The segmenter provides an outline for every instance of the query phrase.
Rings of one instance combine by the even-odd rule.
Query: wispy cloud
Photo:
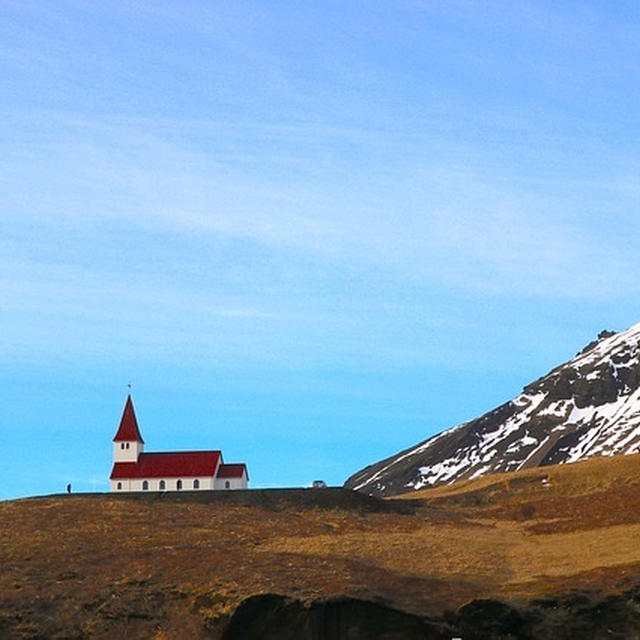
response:
[[[626,286],[624,248],[608,260],[610,266],[604,279],[597,264],[610,252],[599,236],[581,223],[582,196],[574,193],[545,195],[538,188],[515,184],[495,170],[453,161],[429,163],[422,154],[398,170],[374,168],[369,182],[368,169],[351,168],[348,174],[332,170],[331,163],[343,141],[370,149],[383,143],[375,132],[330,127],[263,125],[225,127],[221,122],[189,122],[187,138],[176,120],[83,119],[49,113],[46,126],[34,126],[15,116],[16,129],[5,135],[3,218],[25,228],[30,245],[60,243],[64,251],[55,258],[65,260],[64,246],[86,233],[98,222],[119,227],[122,233],[150,234],[155,227],[167,233],[201,234],[250,241],[270,248],[311,251],[317,260],[355,260],[376,269],[400,269],[419,279],[447,279],[459,287],[485,287],[510,293],[523,287],[541,294],[576,296],[597,294],[612,286]],[[626,188],[604,177],[604,187],[622,197]],[[308,153],[310,146],[328,155],[318,164]],[[573,185],[592,193],[599,187],[584,182]],[[264,152],[265,140],[277,150],[277,156]],[[33,184],[33,167],[38,166],[38,182]],[[45,223],[56,219],[68,222],[58,226]],[[578,267],[583,276],[578,280],[571,275]]]
[[[521,51],[516,40],[488,43],[496,29],[503,36],[522,30],[526,41],[537,38],[545,14],[531,6],[501,14],[478,3],[459,3],[447,10],[427,2],[425,6],[443,28],[428,39],[413,6],[389,16],[391,29],[381,29],[381,14],[362,25],[349,13],[344,26],[328,35],[298,13],[277,18],[263,8],[185,12],[168,3],[149,3],[110,12],[104,29],[126,28],[118,51],[103,36],[84,53],[103,11],[72,2],[68,13],[14,5],[15,33],[0,49],[16,80],[13,95],[28,95],[35,80],[51,88],[46,103],[4,100],[0,106],[0,213],[6,230],[0,241],[6,314],[20,314],[21,322],[40,308],[58,320],[43,329],[43,343],[63,327],[99,327],[106,345],[119,318],[146,350],[169,339],[184,345],[187,333],[226,331],[230,342],[260,351],[260,342],[276,345],[278,336],[296,334],[300,351],[324,338],[346,353],[369,349],[391,360],[405,351],[394,342],[367,347],[361,336],[371,332],[387,337],[386,315],[415,328],[419,313],[428,327],[457,324],[460,310],[422,302],[454,295],[471,300],[489,298],[524,305],[620,298],[638,289],[634,279],[635,250],[622,240],[640,230],[627,208],[634,198],[633,171],[624,171],[633,151],[602,134],[599,111],[568,111],[539,79],[548,72],[532,60],[517,66],[527,76],[511,90],[515,71],[504,51]],[[271,325],[251,340],[236,324]],[[461,47],[467,29],[477,33],[480,23],[483,40]],[[557,24],[544,42],[559,46]],[[73,41],[77,24],[88,25],[87,33]],[[203,46],[195,56],[187,35]],[[547,59],[558,79],[563,70]],[[521,108],[531,90],[530,108]],[[595,29],[585,16],[582,28]]]

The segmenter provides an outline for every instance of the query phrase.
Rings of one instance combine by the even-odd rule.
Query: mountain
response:
[[[572,359],[524,388],[521,394],[514,399],[475,419],[445,431],[393,456],[358,471],[346,481],[345,487],[380,496],[394,495],[491,473],[513,471],[533,467],[572,462],[591,457],[640,452],[640,323],[621,333],[604,331]]]

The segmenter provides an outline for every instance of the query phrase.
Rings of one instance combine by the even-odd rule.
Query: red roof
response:
[[[109,479],[150,478],[180,478],[213,476],[221,458],[221,451],[192,451],[188,452],[146,453],[140,454],[137,462],[115,462]]]
[[[221,464],[218,471],[217,476],[219,478],[241,478],[244,474],[248,475],[245,464],[241,463],[239,464]]]
[[[143,440],[139,430],[130,394],[128,395],[118,430],[113,440],[114,442],[123,441],[137,441],[144,444],[144,440]]]

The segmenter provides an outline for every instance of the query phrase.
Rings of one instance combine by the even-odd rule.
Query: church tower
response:
[[[118,430],[113,440],[113,459],[114,463],[123,462],[137,462],[139,456],[143,451],[145,445],[139,430],[133,406],[132,400],[130,395],[128,395]]]

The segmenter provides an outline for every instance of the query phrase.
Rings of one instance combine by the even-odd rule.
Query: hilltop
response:
[[[385,500],[341,489],[248,491],[199,493],[55,496],[0,502],[0,638],[194,638],[318,640],[324,638],[377,638],[386,628],[387,638],[507,638],[638,637],[640,620],[635,603],[640,596],[640,509],[640,456],[629,455],[483,477]]]

